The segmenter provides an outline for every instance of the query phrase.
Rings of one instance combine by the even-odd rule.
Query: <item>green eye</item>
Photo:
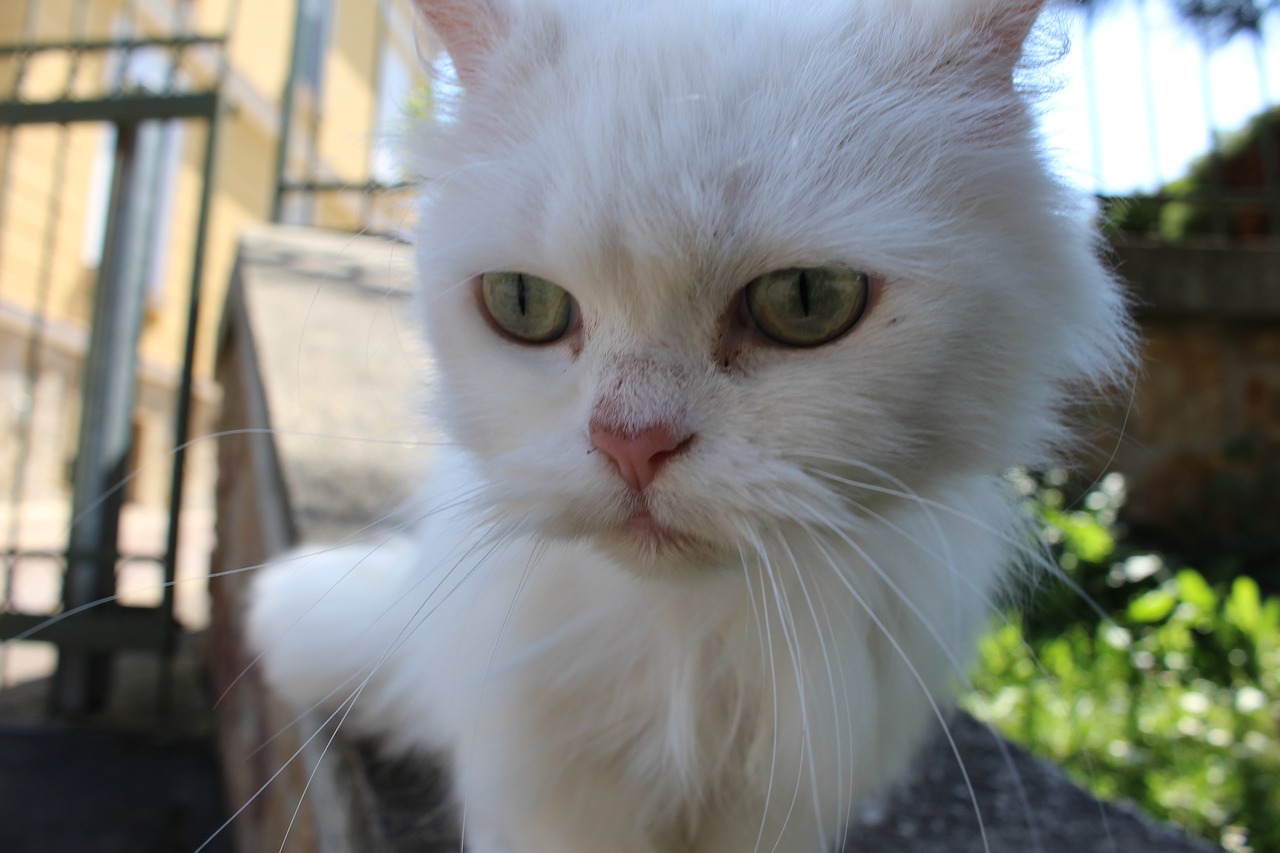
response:
[[[485,308],[495,323],[503,330],[518,340],[536,344],[553,342],[563,337],[568,330],[572,316],[573,299],[567,291],[550,281],[523,273],[498,272],[483,274],[482,293]]]
[[[828,268],[790,269],[772,272],[753,280],[745,289],[746,307],[753,321],[762,333],[776,342],[793,347],[813,347],[832,341],[850,329],[865,311],[869,294],[869,276],[864,273]]]

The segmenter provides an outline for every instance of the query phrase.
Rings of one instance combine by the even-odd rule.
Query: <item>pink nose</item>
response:
[[[592,425],[590,429],[590,438],[595,447],[604,452],[614,463],[622,479],[636,491],[642,491],[650,485],[662,465],[671,457],[687,448],[693,439],[692,435],[683,431],[677,431],[664,423],[645,428],[635,434],[625,434],[613,429]]]

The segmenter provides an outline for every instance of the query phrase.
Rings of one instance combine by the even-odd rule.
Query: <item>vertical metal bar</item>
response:
[[[1224,240],[1228,232],[1229,222],[1229,211],[1225,205],[1221,171],[1222,165],[1220,146],[1220,136],[1217,129],[1213,106],[1211,62],[1213,51],[1208,35],[1202,33],[1199,40],[1200,50],[1201,102],[1208,134],[1209,148],[1206,156],[1208,160],[1208,185],[1200,190],[1208,197],[1209,216],[1211,221],[1210,232],[1213,239]]]
[[[7,207],[13,145],[17,126],[4,127],[5,143],[0,160],[0,234],[4,231]],[[18,54],[12,57],[18,64],[15,73],[11,91],[3,96],[4,100],[20,101],[23,82],[31,54]],[[83,38],[87,24],[89,0],[79,0],[73,8],[70,35],[72,40]],[[35,0],[28,0],[24,15],[21,42],[28,42],[34,39],[36,31],[38,6]],[[74,51],[68,62],[63,84],[63,97],[68,98],[80,66],[81,55]],[[59,145],[64,145],[67,129],[64,124]],[[55,180],[61,180],[63,167],[59,165]]]
[[[196,240],[193,254],[186,334],[174,430],[175,447],[170,488],[168,529],[164,562],[164,590],[161,608],[169,622],[173,620],[177,556],[180,542],[180,522],[183,499],[186,453],[189,440],[196,341],[198,336],[202,283],[211,203],[213,175],[216,163],[221,107],[220,103],[208,120],[202,175],[202,190],[196,228]],[[162,711],[167,711],[169,678],[174,652],[175,632],[169,632],[163,654],[162,671],[164,680],[160,692]]]
[[[1138,42],[1139,46],[1139,58],[1148,145],[1151,167],[1150,178],[1152,182],[1151,186],[1157,191],[1166,181],[1161,165],[1158,119],[1153,88],[1151,30],[1148,0],[1138,0],[1137,7],[1138,24],[1140,31]]]
[[[1103,189],[1104,181],[1104,161],[1098,98],[1098,87],[1094,61],[1094,28],[1096,21],[1094,6],[1086,6],[1084,14],[1085,18],[1080,40],[1083,64],[1089,127],[1091,161],[1095,194]]]
[[[1265,38],[1260,22],[1258,31],[1252,34],[1252,46],[1261,102],[1257,124],[1260,130],[1259,141],[1263,183],[1263,190],[1266,218],[1264,230],[1266,238],[1274,238],[1280,233],[1280,147],[1277,143],[1277,123],[1266,118],[1266,112],[1271,106],[1271,96],[1268,75]]]
[[[307,179],[314,179],[319,158],[319,134],[320,118],[323,111],[324,91],[323,81],[325,65],[327,61],[326,52],[329,48],[333,30],[335,6],[331,4],[327,9],[317,9],[314,0],[304,0],[311,14],[311,34],[307,37],[315,39],[309,55],[313,68],[307,68],[308,87],[310,91],[306,153],[307,161],[305,166]],[[316,194],[308,192],[305,203],[306,225],[313,226],[317,223]]]
[[[4,127],[4,143],[0,158],[0,233],[3,233],[7,220],[9,188],[16,126]],[[4,94],[5,99],[16,101],[20,99],[30,57],[29,53],[11,56],[11,61],[18,63],[14,75],[11,91]],[[27,0],[23,16],[22,31],[20,37],[21,42],[26,43],[33,40],[36,32],[36,16],[39,9],[37,0]]]
[[[118,126],[114,175],[102,263],[95,299],[90,345],[84,367],[80,436],[74,474],[73,514],[63,592],[64,607],[71,610],[114,595],[119,519],[124,496],[121,487],[132,441],[132,419],[137,380],[136,355],[145,298],[145,284],[136,250],[136,207],[130,203],[136,172],[138,127],[131,125]],[[52,702],[55,713],[85,714],[103,707],[108,690],[110,658],[105,655],[62,651],[53,684]]]
[[[10,515],[6,541],[13,554],[6,559],[3,587],[0,591],[0,609],[7,608],[11,600],[20,562],[19,549],[29,459],[34,441],[34,414],[42,363],[48,307],[53,287],[53,267],[57,252],[57,232],[61,221],[70,137],[70,128],[61,124],[54,151],[52,184],[46,203],[43,244],[35,280],[37,289],[32,315],[32,327],[23,352],[22,373],[24,383],[22,403],[18,413],[17,438],[9,497]],[[5,679],[5,650],[0,646],[0,689]]]
[[[305,7],[308,0],[296,0],[295,13],[295,23],[289,68],[281,99],[280,116],[280,127],[277,150],[275,174],[276,180],[271,212],[271,222],[278,223],[282,221],[286,175],[288,168],[289,147],[292,130],[296,86],[301,56],[301,41],[306,20]]]
[[[374,133],[367,165],[368,180],[361,196],[361,220],[359,224],[362,231],[370,230],[373,226],[375,211],[374,195],[371,186],[375,180],[381,183],[380,177],[374,174],[374,161],[379,147],[386,141],[379,137],[382,99],[382,88],[385,84],[384,75],[384,55],[389,50],[388,41],[389,26],[388,21],[388,10],[382,1],[376,4],[376,16],[374,39],[374,65],[372,77],[372,89],[374,109]]]
[[[18,417],[16,450],[9,496],[10,513],[6,541],[10,554],[5,557],[3,589],[0,589],[0,610],[9,609],[22,559],[20,544],[30,452],[35,440],[34,417],[42,366],[46,321],[53,284],[53,266],[57,251],[58,226],[61,221],[71,132],[68,125],[60,125],[53,158],[52,183],[46,204],[43,244],[35,280],[37,289],[32,314],[32,328],[23,353],[22,372],[24,391]],[[0,234],[4,229],[11,163],[11,151],[17,127],[10,127],[6,129],[5,149],[0,164]],[[88,0],[80,0],[73,9],[72,38],[82,37],[87,23]],[[28,40],[34,36],[36,5],[28,2],[23,24],[23,38]],[[69,60],[63,91],[71,91],[81,58],[76,54]],[[0,646],[0,690],[4,689],[7,679],[7,647]],[[22,63],[16,72],[12,97],[17,100],[26,68],[26,58],[22,57]]]

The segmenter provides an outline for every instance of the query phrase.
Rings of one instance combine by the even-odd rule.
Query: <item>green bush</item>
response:
[[[1077,510],[1063,509],[1061,492],[1051,483],[1034,491],[1037,510],[1051,527],[1059,563],[1083,591],[1098,589],[1108,618],[1099,618],[1077,592],[1056,599],[1048,609],[1010,615],[984,638],[966,707],[1036,753],[1061,765],[1079,782],[1106,798],[1131,800],[1157,817],[1173,821],[1234,851],[1280,851],[1280,597],[1264,598],[1248,576],[1214,587],[1193,569],[1168,570],[1159,554],[1133,554],[1122,558],[1123,543],[1114,536],[1114,511],[1124,494],[1113,483],[1086,496]]]

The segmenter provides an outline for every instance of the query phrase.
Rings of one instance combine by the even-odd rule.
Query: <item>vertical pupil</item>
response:
[[[522,316],[527,315],[527,283],[523,274],[518,274],[516,283],[518,308]]]
[[[804,315],[808,316],[810,312],[810,288],[808,278],[806,272],[800,271],[798,277],[797,285],[801,308]]]

